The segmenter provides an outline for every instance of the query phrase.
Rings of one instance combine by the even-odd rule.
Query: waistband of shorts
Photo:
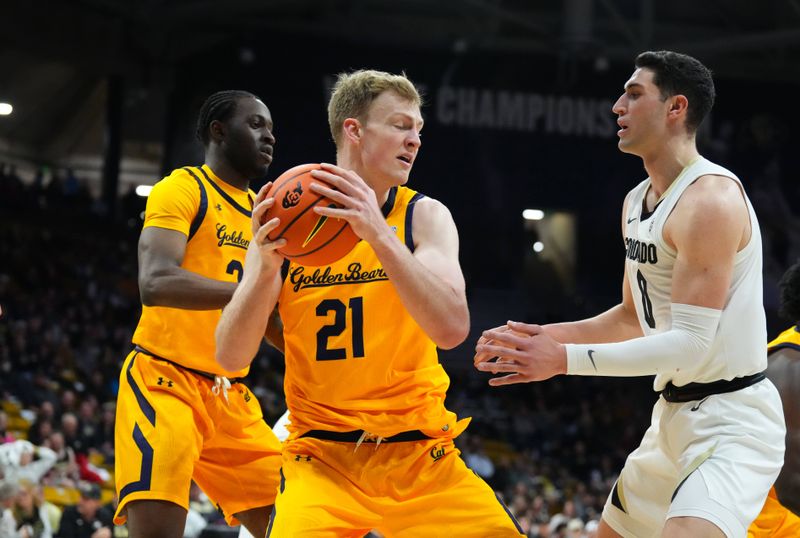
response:
[[[392,436],[381,438],[365,435],[365,430],[359,430],[343,432],[339,432],[324,430],[310,430],[298,436],[299,439],[305,437],[329,441],[349,443],[357,443],[361,440],[364,443],[375,443],[380,439],[380,443],[409,442],[422,441],[432,439],[430,436],[425,435],[422,431],[418,430],[405,431]]]
[[[669,382],[660,393],[667,402],[687,402],[699,400],[715,394],[734,392],[755,384],[765,379],[765,372],[760,372],[749,376],[739,377],[729,380],[723,380],[707,383],[690,383],[686,385],[678,387]]]
[[[181,364],[157,355],[145,349],[138,345],[135,345],[134,350],[139,353],[147,355],[153,359],[169,363],[177,367],[213,381],[215,381],[217,377],[223,377],[216,374],[195,369],[187,367]],[[228,378],[231,385],[243,382],[244,378],[238,377],[240,378]]]

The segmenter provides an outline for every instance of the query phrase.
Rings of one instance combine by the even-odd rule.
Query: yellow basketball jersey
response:
[[[251,190],[242,191],[220,180],[206,164],[201,167],[188,167],[177,169],[155,185],[148,199],[145,214],[144,227],[158,227],[182,232],[188,239],[181,268],[211,279],[233,282],[241,281],[245,256],[251,237],[250,217],[255,195]],[[235,372],[226,372],[216,363],[214,331],[221,315],[221,309],[209,310],[192,310],[155,306],[143,306],[141,318],[132,339],[135,344],[154,354],[190,368],[235,377],[246,375],[248,368]]]
[[[768,344],[768,353],[771,353],[779,349],[786,348],[792,348],[800,351],[800,326],[795,326],[786,330]]]
[[[387,437],[407,430],[420,430],[432,437],[454,437],[466,427],[466,420],[456,424],[456,416],[444,407],[445,394],[450,380],[439,362],[435,344],[408,313],[370,245],[362,240],[343,258],[328,266],[307,267],[291,262],[279,298],[279,311],[284,327],[286,370],[284,389],[291,418],[291,438],[313,429],[336,431],[365,430],[372,434]],[[411,227],[414,205],[421,195],[406,187],[392,188],[382,210],[388,224],[408,247],[413,250]]]

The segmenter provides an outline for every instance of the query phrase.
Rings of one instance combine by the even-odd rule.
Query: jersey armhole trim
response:
[[[187,242],[191,240],[198,230],[203,221],[207,211],[208,205],[208,197],[204,185],[198,176],[188,167],[184,167],[183,170],[187,171],[194,179],[198,186],[200,193],[200,202],[197,213],[191,223]]]
[[[413,231],[412,227],[413,221],[413,213],[415,208],[416,202],[425,197],[425,195],[416,192],[409,202],[406,210],[404,227],[405,243],[408,249],[413,253],[415,249],[413,238]]]

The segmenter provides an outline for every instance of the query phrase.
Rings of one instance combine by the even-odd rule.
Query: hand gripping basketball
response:
[[[275,180],[267,196],[275,198],[275,202],[265,215],[264,222],[276,217],[280,219],[280,225],[267,236],[271,242],[282,238],[287,240],[286,245],[276,250],[283,256],[302,265],[313,266],[327,265],[340,259],[352,249],[360,239],[345,220],[320,215],[313,211],[314,206],[337,207],[342,206],[327,198],[311,191],[310,186],[312,182],[326,183],[322,180],[312,177],[311,171],[321,169],[319,164],[304,164],[287,170]]]

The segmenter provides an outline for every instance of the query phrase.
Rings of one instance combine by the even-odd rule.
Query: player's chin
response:
[[[395,183],[398,185],[405,185],[409,180],[410,170],[402,170],[395,174],[394,173],[395,179]]]
[[[262,162],[255,165],[252,170],[249,176],[251,180],[259,180],[265,177],[268,171],[269,167],[269,163]]]

